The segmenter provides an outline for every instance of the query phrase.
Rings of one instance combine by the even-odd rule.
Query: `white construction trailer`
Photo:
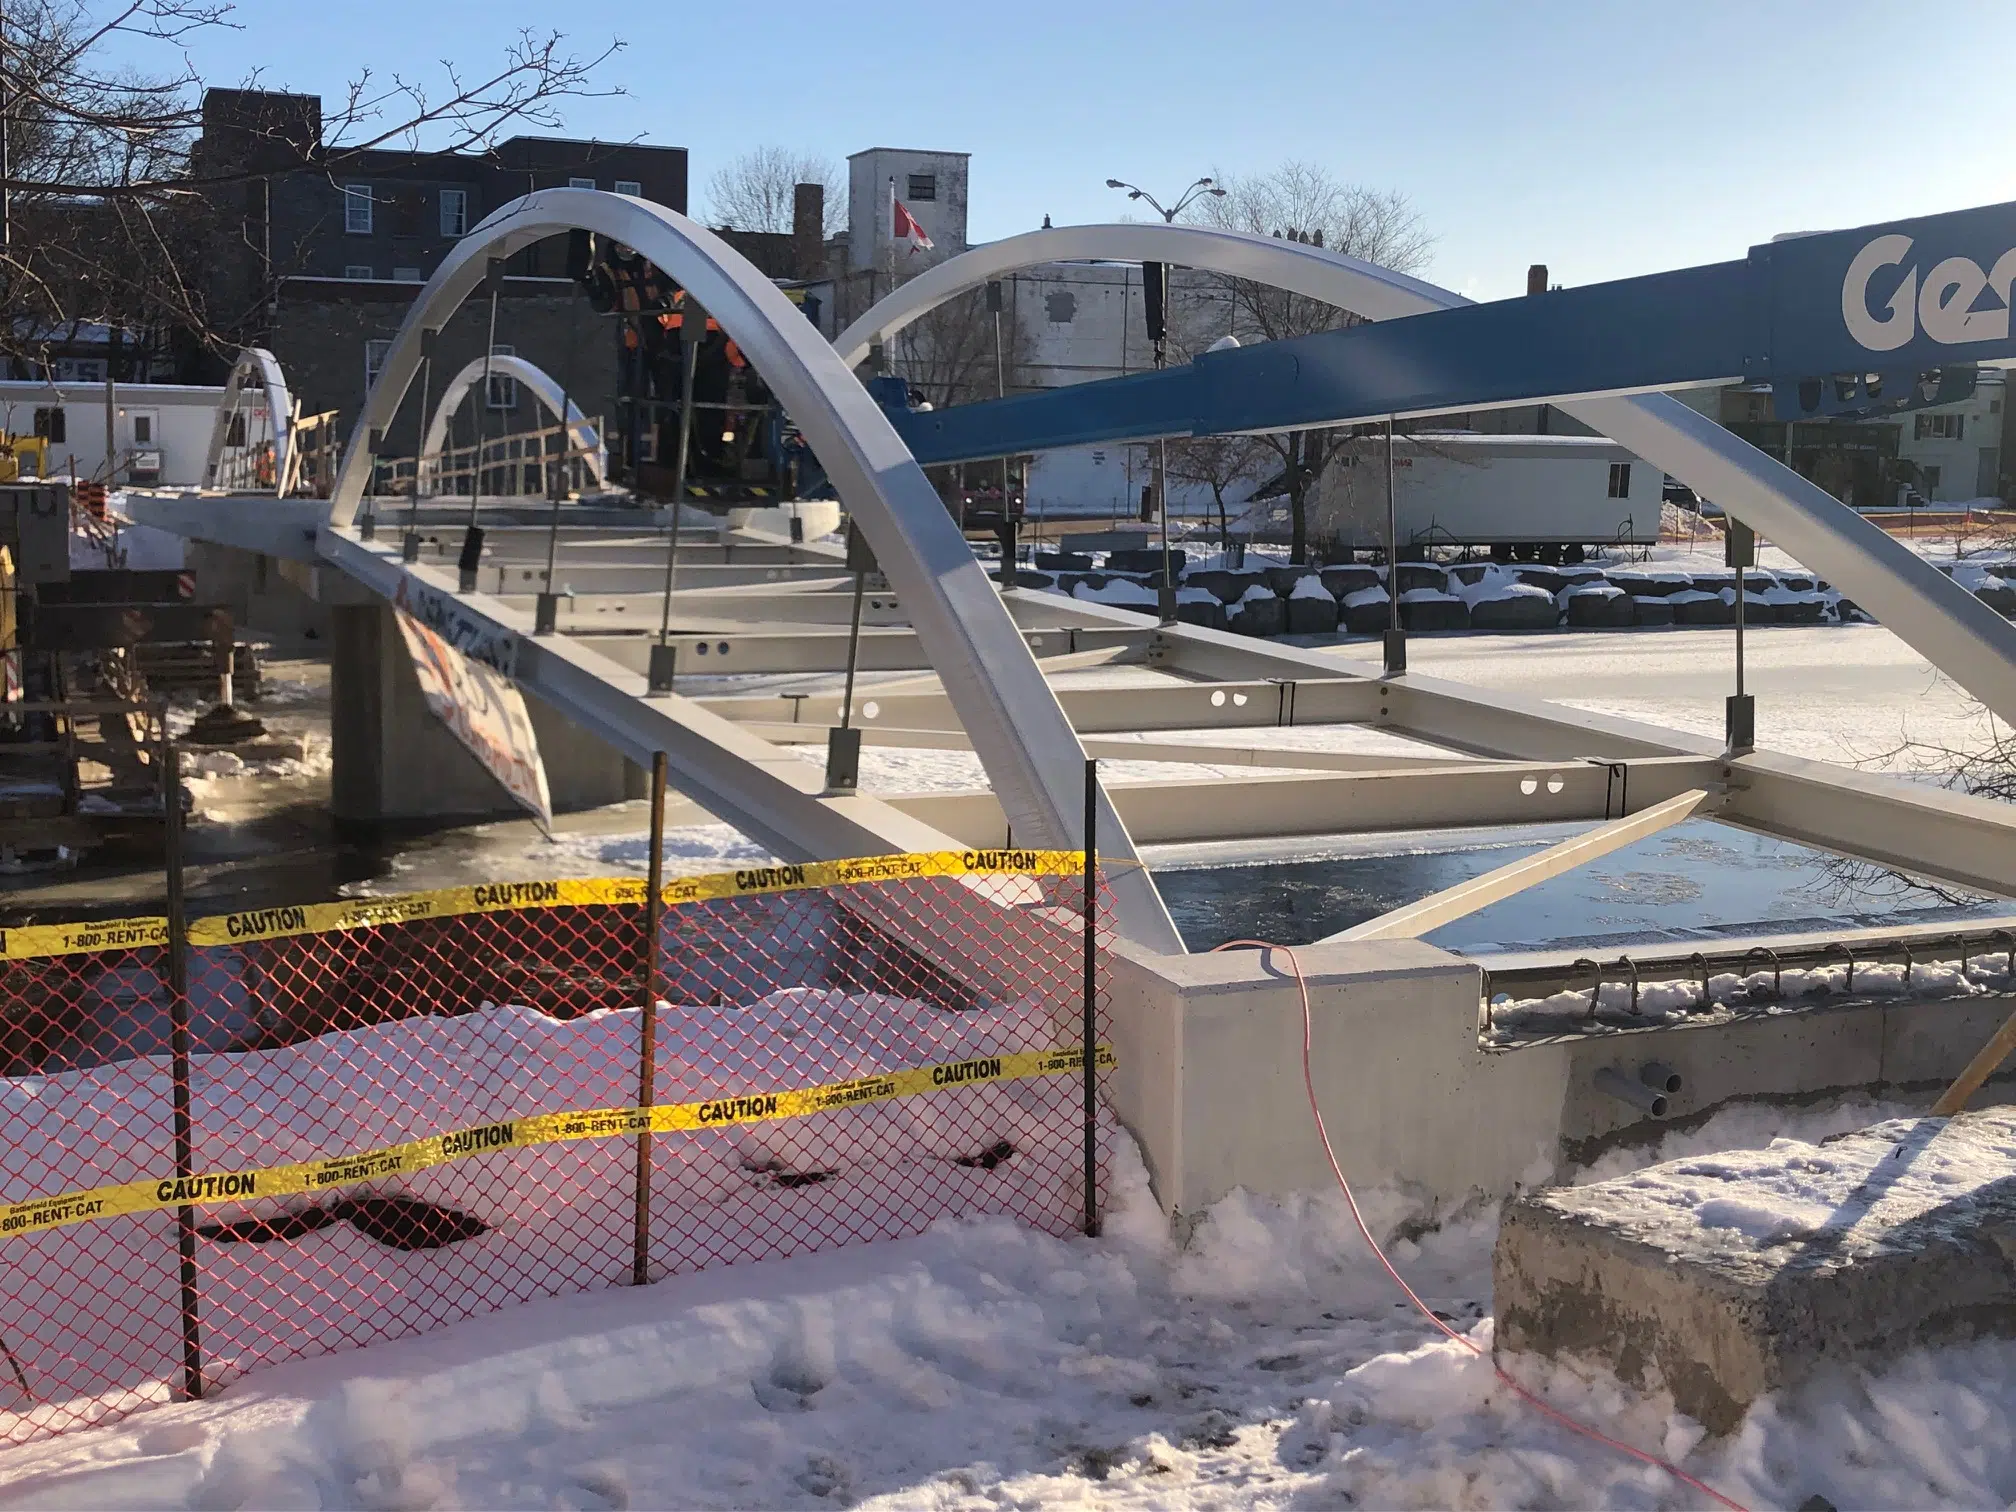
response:
[[[1587,549],[1657,542],[1661,516],[1663,473],[1613,442],[1596,436],[1494,435],[1456,432],[1402,435],[1395,438],[1393,476],[1398,545],[1403,549],[1442,546]],[[1334,459],[1322,475],[1311,499],[1310,532],[1316,540],[1346,550],[1382,549],[1387,535],[1387,474],[1384,442],[1375,438]]]
[[[215,411],[224,391],[222,387],[160,384],[119,384],[114,387],[111,409],[114,486],[170,487],[201,486]],[[51,475],[106,480],[107,392],[103,383],[0,379],[0,428],[14,435],[43,434],[50,436],[49,467]]]

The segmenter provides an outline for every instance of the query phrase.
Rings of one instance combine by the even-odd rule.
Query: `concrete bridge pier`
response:
[[[332,812],[339,821],[358,823],[468,820],[522,816],[523,811],[428,709],[390,605],[331,605]],[[615,750],[530,693],[525,700],[539,743],[555,812],[575,811],[647,796],[647,774]]]

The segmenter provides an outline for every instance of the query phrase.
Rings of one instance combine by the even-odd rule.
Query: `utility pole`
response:
[[[1158,594],[1161,623],[1167,624],[1175,621],[1177,595],[1169,532],[1169,511],[1166,490],[1167,476],[1166,439],[1158,439],[1152,470],[1152,488],[1160,520],[1162,580]],[[1145,262],[1142,266],[1146,324],[1153,351],[1154,368],[1161,371],[1166,363],[1166,338],[1169,264]],[[1191,183],[1169,208],[1138,187],[1112,177],[1105,182],[1108,188],[1125,190],[1130,200],[1144,201],[1170,224],[1200,196],[1224,197],[1227,192],[1205,176]]]

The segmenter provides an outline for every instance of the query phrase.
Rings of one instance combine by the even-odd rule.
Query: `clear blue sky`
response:
[[[1479,298],[1521,293],[1530,261],[1571,285],[1736,256],[1776,232],[1848,225],[2016,199],[2016,135],[2009,111],[2016,16],[2011,0],[1803,4],[1763,1],[1346,4],[1331,0],[1222,0],[1154,5],[1112,0],[970,6],[944,0],[699,5],[687,0],[554,7],[549,1],[238,0],[239,33],[215,33],[192,46],[193,61],[212,83],[239,83],[256,67],[267,85],[337,94],[360,69],[411,71],[438,83],[444,56],[472,73],[494,61],[518,28],[563,25],[584,50],[620,36],[628,45],[605,69],[626,98],[570,102],[565,133],[688,146],[697,198],[710,173],[747,146],[767,142],[842,156],[875,144],[963,150],[973,154],[971,236],[983,241],[1041,223],[1115,218],[1124,206],[1103,180],[1118,175],[1161,193],[1213,169],[1259,171],[1290,157],[1322,162],[1344,179],[1408,193],[1439,240],[1428,276]]]

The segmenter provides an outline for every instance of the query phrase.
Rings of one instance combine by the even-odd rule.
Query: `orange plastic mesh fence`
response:
[[[1077,856],[1028,854],[923,865],[908,857],[670,882],[657,951],[652,1084],[643,1081],[643,886],[633,881],[522,884],[194,921],[188,958],[190,1168],[176,1171],[168,968],[162,921],[6,931],[0,950],[6,1112],[0,1172],[0,1443],[103,1421],[184,1391],[186,1334],[176,1203],[193,1216],[196,1349],[205,1390],[282,1360],[413,1334],[518,1302],[630,1283],[639,1229],[639,1146],[648,1146],[648,1278],[916,1234],[940,1217],[1000,1214],[1057,1234],[1082,1223],[1084,938]],[[1113,1125],[1101,1109],[1096,1147],[1103,1172]],[[1104,1046],[1104,974],[1093,1007]]]

